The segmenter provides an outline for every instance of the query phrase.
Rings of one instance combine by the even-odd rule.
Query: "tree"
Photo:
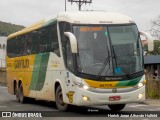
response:
[[[147,52],[147,54],[156,55],[160,55],[160,41],[158,40],[154,40],[154,51],[150,52]],[[147,51],[147,43],[143,48],[143,49]]]
[[[160,40],[160,14],[159,16],[155,18],[155,19],[151,21],[151,27],[150,31],[151,35],[157,39],[158,40]]]

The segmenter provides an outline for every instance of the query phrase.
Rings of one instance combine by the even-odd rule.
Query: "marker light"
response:
[[[83,100],[86,101],[90,101],[90,98],[86,96],[82,96]]]

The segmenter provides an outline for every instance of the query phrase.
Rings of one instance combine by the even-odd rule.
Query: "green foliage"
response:
[[[25,27],[23,26],[17,25],[9,23],[3,22],[0,21],[0,36],[7,36],[22,29]]]
[[[150,52],[146,52],[149,54],[154,55],[160,55],[160,41],[156,40],[154,40],[154,51]],[[147,50],[147,45],[146,46],[145,44],[144,49]]]
[[[155,99],[157,95],[156,94],[153,90],[152,93],[151,91],[149,97]]]
[[[147,80],[146,89],[146,98],[152,99],[156,99],[160,98],[160,87],[159,84],[160,86],[160,81],[158,80],[157,82],[154,78],[153,80],[153,77],[147,77],[150,79]]]

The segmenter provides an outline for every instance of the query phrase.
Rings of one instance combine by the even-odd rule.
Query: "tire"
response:
[[[127,104],[117,104],[113,105],[108,105],[109,108],[113,111],[118,111],[122,110],[125,106]]]
[[[18,92],[17,85],[15,82],[13,88],[14,90],[14,94],[16,95],[16,99],[19,103],[19,96]]]
[[[21,83],[18,89],[18,98],[20,103],[25,103],[27,98],[24,96],[23,91],[23,87]]]
[[[68,107],[68,104],[64,103],[63,100],[63,96],[61,86],[59,85],[56,90],[56,96],[55,97],[56,105],[59,111],[67,111]]]

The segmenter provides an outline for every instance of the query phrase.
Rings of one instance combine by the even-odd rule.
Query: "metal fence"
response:
[[[6,80],[6,71],[0,71],[0,86],[1,84],[6,85],[7,81]]]
[[[5,59],[0,59],[0,86],[1,84],[6,85],[7,81],[6,83],[6,63]]]
[[[146,98],[153,99],[160,99],[160,76],[157,76],[152,75],[145,77],[147,78],[146,89]]]
[[[6,69],[6,63],[5,59],[0,59],[0,69],[1,71]]]

